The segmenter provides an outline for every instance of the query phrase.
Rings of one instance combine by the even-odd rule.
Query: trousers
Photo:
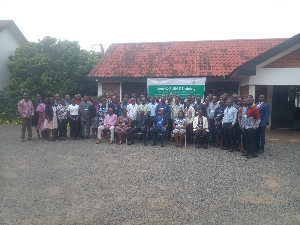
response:
[[[101,140],[102,131],[106,130],[104,128],[104,126],[99,126],[98,129],[98,138],[97,136],[98,140]],[[114,136],[115,128],[116,127],[112,126],[109,128],[109,130],[111,134],[110,141],[113,141],[114,140]]]
[[[21,118],[22,124],[22,134],[21,139],[25,139],[25,134],[27,128],[28,134],[28,138],[32,138],[32,118]]]

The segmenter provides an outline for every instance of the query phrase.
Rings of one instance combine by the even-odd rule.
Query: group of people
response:
[[[210,145],[223,150],[234,151],[241,151],[243,155],[252,158],[264,152],[265,136],[265,129],[268,124],[268,119],[270,112],[270,105],[265,102],[264,95],[259,95],[259,101],[256,105],[251,94],[245,100],[234,93],[230,98],[226,92],[219,97],[209,94],[202,103],[200,96],[188,96],[187,99],[178,95],[174,96],[173,94],[159,96],[141,95],[138,99],[134,93],[129,100],[127,93],[121,102],[116,95],[108,99],[104,96],[97,98],[85,96],[82,98],[80,94],[71,99],[68,94],[62,100],[57,93],[52,97],[47,97],[42,100],[40,95],[36,95],[36,100],[30,101],[27,93],[24,93],[23,99],[18,103],[18,108],[22,122],[22,132],[21,141],[25,141],[25,132],[27,127],[29,140],[33,140],[31,126],[35,126],[39,138],[50,140],[67,140],[67,125],[70,124],[70,136],[72,140],[90,138],[90,127],[92,127],[92,137],[98,140],[95,144],[100,144],[104,138],[109,138],[110,145],[114,142],[116,133],[119,146],[123,143],[125,136],[129,139],[128,145],[134,144],[134,135],[138,134],[146,147],[148,138],[152,140],[152,146],[157,145],[157,141],[161,141],[161,147],[165,146],[165,141],[174,138],[177,147],[181,147],[184,137],[189,144],[195,143],[195,148],[200,148],[200,144],[206,149]]]

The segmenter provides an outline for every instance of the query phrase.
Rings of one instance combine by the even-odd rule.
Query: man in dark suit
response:
[[[111,103],[108,104],[108,108],[112,108],[113,110],[113,114],[117,115],[117,118],[120,114],[119,113],[120,109],[120,105],[118,104],[116,96],[113,96],[111,100]]]
[[[264,152],[265,138],[265,130],[267,125],[269,125],[269,121],[268,121],[270,113],[270,106],[269,104],[265,102],[265,98],[264,95],[260,95],[259,98],[259,103],[258,103],[255,105],[259,112],[261,120],[259,128],[257,129],[256,136],[257,153],[260,154]]]

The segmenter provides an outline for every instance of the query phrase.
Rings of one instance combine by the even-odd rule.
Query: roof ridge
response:
[[[239,41],[260,41],[281,40],[287,40],[290,38],[262,38],[260,39],[234,39],[210,40],[205,40],[187,41],[174,41],[152,42],[129,42],[117,43],[113,43],[110,45],[114,45],[135,44],[151,44],[174,43],[191,43],[208,42],[222,42]]]

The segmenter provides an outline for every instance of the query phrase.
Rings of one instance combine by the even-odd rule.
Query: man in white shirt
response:
[[[131,118],[132,122],[132,125],[134,120],[135,122],[137,115],[137,106],[135,102],[135,99],[133,98],[131,98],[131,104],[127,105],[127,113],[130,118]]]

